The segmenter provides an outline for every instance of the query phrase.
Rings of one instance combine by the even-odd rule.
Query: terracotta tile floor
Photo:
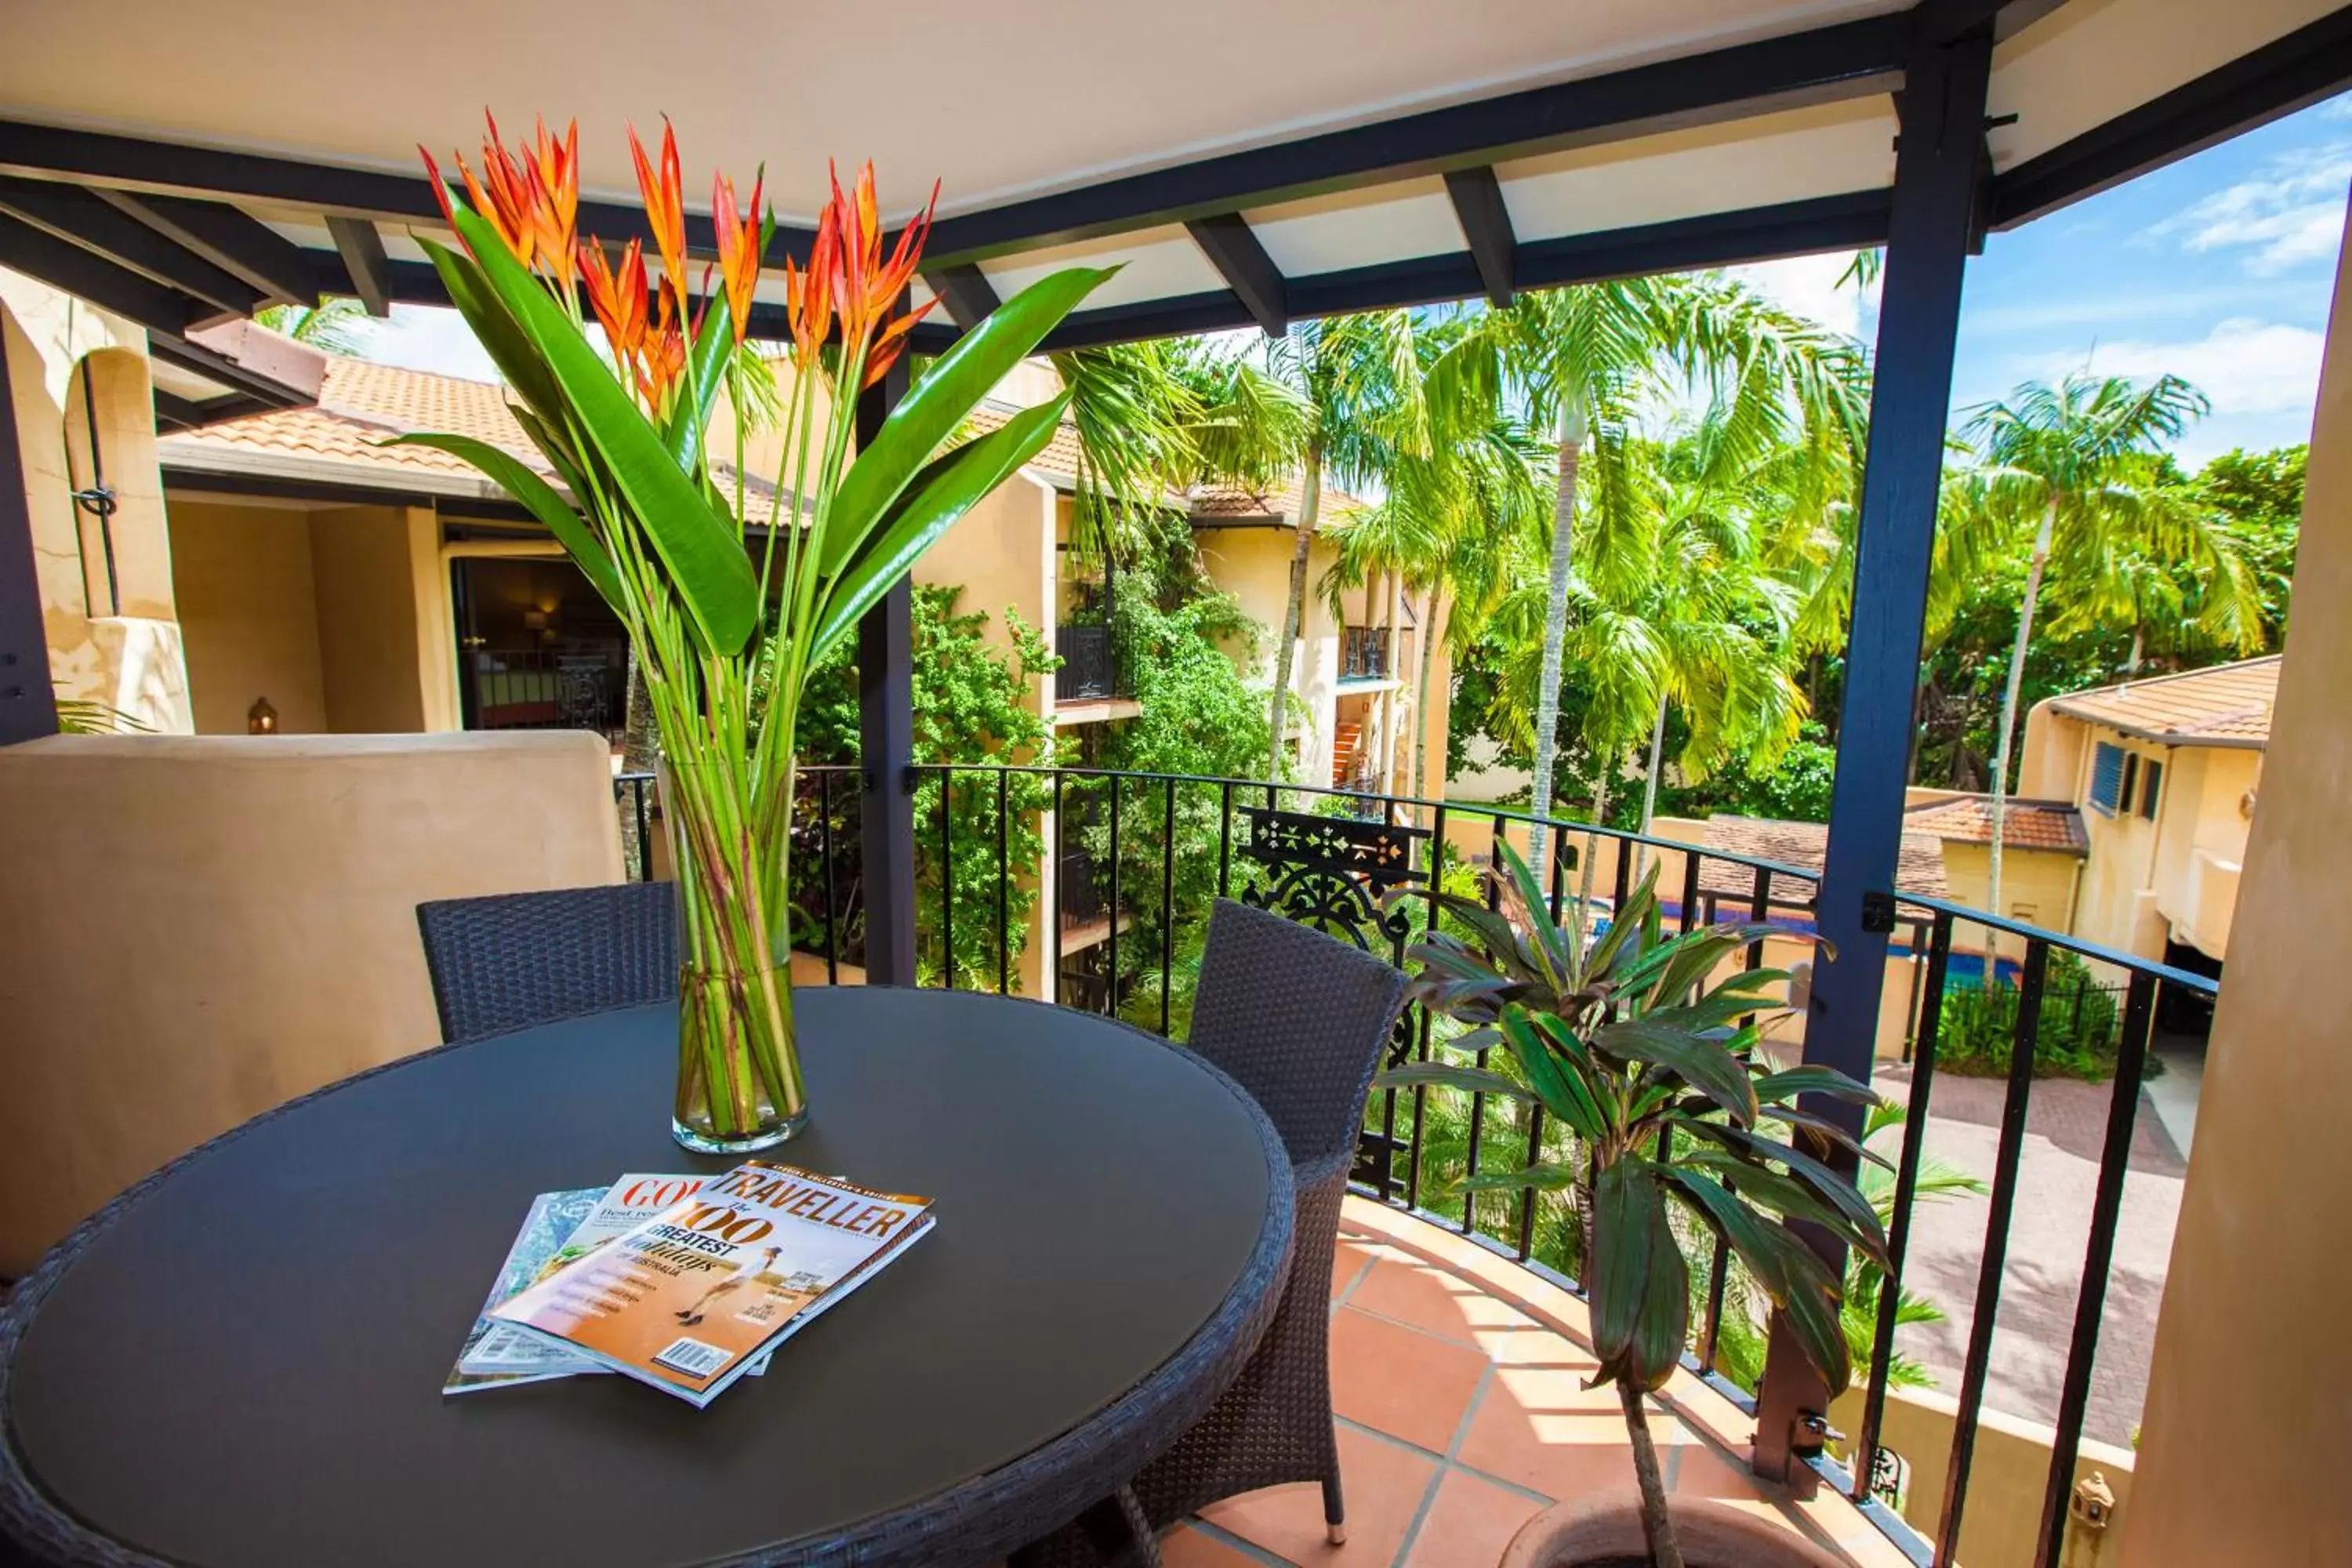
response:
[[[1615,1393],[1580,1386],[1593,1367],[1581,1304],[1530,1274],[1433,1225],[1362,1200],[1348,1202],[1333,1281],[1332,1378],[1350,1539],[1341,1548],[1326,1544],[1318,1487],[1276,1488],[1220,1504],[1171,1533],[1162,1545],[1170,1568],[1232,1568],[1291,1563],[1312,1568],[1492,1568],[1517,1528],[1553,1500],[1634,1484]],[[1744,1454],[1751,1426],[1737,1407],[1690,1378],[1678,1378],[1654,1406],[1652,1426],[1670,1487],[1748,1506],[1867,1568],[1907,1563],[1845,1500],[1827,1491],[1805,1502],[1748,1475]]]

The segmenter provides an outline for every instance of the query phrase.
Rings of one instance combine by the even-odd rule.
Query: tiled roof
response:
[[[2057,801],[2010,800],[2003,813],[2003,842],[2011,847],[2086,855],[2089,840],[2079,811],[2071,804]],[[1988,796],[1971,795],[1949,800],[1927,802],[1910,808],[1906,813],[1906,833],[1924,833],[1944,841],[1990,844],[1991,837],[1991,805]]]
[[[2168,744],[2221,746],[2261,749],[2267,742],[2277,688],[2280,656],[2272,656],[2088,690],[2052,699],[2049,705],[2054,712],[2112,727],[2131,735]]]
[[[428,447],[379,447],[389,437],[418,430],[469,436],[507,451],[551,479],[553,473],[509,410],[504,389],[498,384],[341,357],[329,360],[317,406],[267,412],[173,434],[157,442],[163,468],[257,474],[266,462],[276,478],[314,477],[323,483],[425,484],[441,493],[496,493],[470,464]],[[772,486],[754,477],[746,486],[753,514],[765,517]],[[714,464],[723,490],[732,493],[732,468]],[[454,482],[431,485],[434,476]]]
[[[1302,496],[1295,479],[1276,488],[1255,489],[1224,486],[1199,486],[1188,492],[1171,492],[1167,499],[1169,506],[1187,510],[1195,521],[1213,523],[1255,522],[1281,525],[1294,523]],[[1026,467],[1065,490],[1075,487],[1080,465],[1080,444],[1075,424],[1065,419],[1045,448]],[[1019,409],[1015,405],[991,399],[976,407],[967,422],[975,436],[1001,428]],[[1363,501],[1327,483],[1320,500],[1321,521],[1328,522],[1362,508]]]
[[[1818,874],[1825,864],[1827,826],[1815,823],[1717,815],[1706,820],[1705,848],[1774,862]],[[1897,889],[1941,899],[1948,893],[1940,842],[1930,834],[1906,829],[1901,841],[1896,879]],[[1709,859],[1702,861],[1701,886],[1707,890],[1727,895],[1753,897],[1754,873],[1739,865]],[[1809,882],[1785,888],[1777,878],[1773,890],[1774,902],[1809,899],[1814,889]]]
[[[1075,424],[1064,419],[1044,448],[1025,467],[1065,490],[1075,487],[1080,465],[1080,446]],[[1020,410],[1017,406],[990,399],[974,408],[967,422],[975,437],[1000,428]]]

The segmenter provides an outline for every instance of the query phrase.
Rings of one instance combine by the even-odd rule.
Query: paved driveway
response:
[[[2112,1085],[2045,1079],[2033,1084],[1991,1355],[1987,1405],[2027,1419],[2054,1423],[2076,1305]],[[2127,1447],[2144,1402],[2153,1334],[2178,1214],[2185,1161],[2143,1089],[2117,1231],[2084,1431],[2089,1437]],[[1943,1309],[1945,1321],[1905,1329],[1897,1345],[1931,1372],[1940,1391],[1958,1394],[1985,1247],[1989,1199],[1964,1195],[1924,1204],[1917,1209],[1906,1271],[1906,1282]],[[1994,1171],[2004,1085],[1999,1080],[1937,1075],[1931,1091],[1927,1152],[1990,1183]],[[1874,1085],[1894,1099],[1907,1097],[1909,1070],[1881,1071]]]

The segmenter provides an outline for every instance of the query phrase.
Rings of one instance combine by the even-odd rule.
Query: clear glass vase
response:
[[[785,897],[789,831],[778,831],[768,843],[755,826],[734,826],[711,802],[712,790],[682,788],[667,758],[659,767],[664,824],[674,866],[679,952],[679,1055],[671,1131],[678,1144],[698,1152],[740,1155],[775,1146],[799,1131],[808,1121],[807,1100],[797,1053],[786,910],[763,907]],[[772,866],[772,877],[761,879],[753,868]]]

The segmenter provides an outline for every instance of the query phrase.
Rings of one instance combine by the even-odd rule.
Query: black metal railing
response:
[[[1055,673],[1055,695],[1063,701],[1106,699],[1124,695],[1113,629],[1106,624],[1066,624],[1056,627],[1055,649],[1063,663]]]
[[[1339,677],[1343,679],[1387,679],[1391,675],[1389,653],[1390,631],[1384,626],[1351,626],[1343,627]]]
[[[919,800],[919,942],[926,984],[1040,990],[1052,1000],[1181,1037],[1188,1029],[1192,978],[1214,900],[1227,896],[1286,915],[1398,962],[1436,915],[1423,903],[1384,904],[1383,894],[1433,879],[1472,894],[1498,842],[1539,839],[1554,918],[1583,900],[1594,930],[1613,916],[1654,858],[1667,924],[1675,931],[1757,916],[1789,928],[1792,943],[1810,933],[1819,873],[1793,866],[1507,809],[1215,777],[1083,769],[925,763],[908,771]],[[1880,1281],[1868,1363],[1857,1370],[1864,1413],[1851,1447],[1810,1461],[1921,1564],[1952,1563],[1982,1417],[2031,1103],[2049,1033],[2085,1036],[2103,1002],[2117,1016],[2101,1026],[2113,1077],[2063,1388],[2054,1414],[2039,1563],[2055,1568],[2063,1544],[2152,1029],[2168,994],[2210,1002],[2212,980],[1907,893],[1899,897],[1897,963],[1882,1005],[1899,1015],[1894,1038],[1908,1058],[1908,1102],[1886,1215],[1894,1270]],[[2009,1036],[1999,1134],[1945,1498],[1937,1517],[1915,1529],[1869,1482],[1889,1468],[1883,1436],[1937,1067],[1958,1062],[1953,1021],[1966,1006],[1992,1007]],[[1418,1213],[1578,1292],[1575,1230],[1556,1194],[1478,1195],[1461,1185],[1499,1150],[1527,1160],[1563,1147],[1541,1111],[1423,1087],[1376,1091],[1368,1109],[1352,1181],[1360,1194]],[[859,959],[856,927],[858,836],[834,819],[838,800],[856,792],[853,768],[804,768],[793,878],[807,947],[835,973]],[[1762,1385],[1760,1297],[1722,1246],[1692,1244],[1703,1293],[1685,1364],[1752,1413]],[[1398,1023],[1389,1061],[1446,1059],[1454,1027],[1415,1008]],[[1801,1013],[1769,1033],[1765,1048],[1784,1062],[1802,1055]],[[646,776],[627,774],[615,786],[645,841]],[[1810,956],[1767,942],[1748,953],[1751,968]],[[1059,880],[1058,915],[1013,895]],[[1066,951],[1065,940],[1082,913],[1086,947]],[[1031,983],[1021,980],[1033,944],[1043,944]]]

